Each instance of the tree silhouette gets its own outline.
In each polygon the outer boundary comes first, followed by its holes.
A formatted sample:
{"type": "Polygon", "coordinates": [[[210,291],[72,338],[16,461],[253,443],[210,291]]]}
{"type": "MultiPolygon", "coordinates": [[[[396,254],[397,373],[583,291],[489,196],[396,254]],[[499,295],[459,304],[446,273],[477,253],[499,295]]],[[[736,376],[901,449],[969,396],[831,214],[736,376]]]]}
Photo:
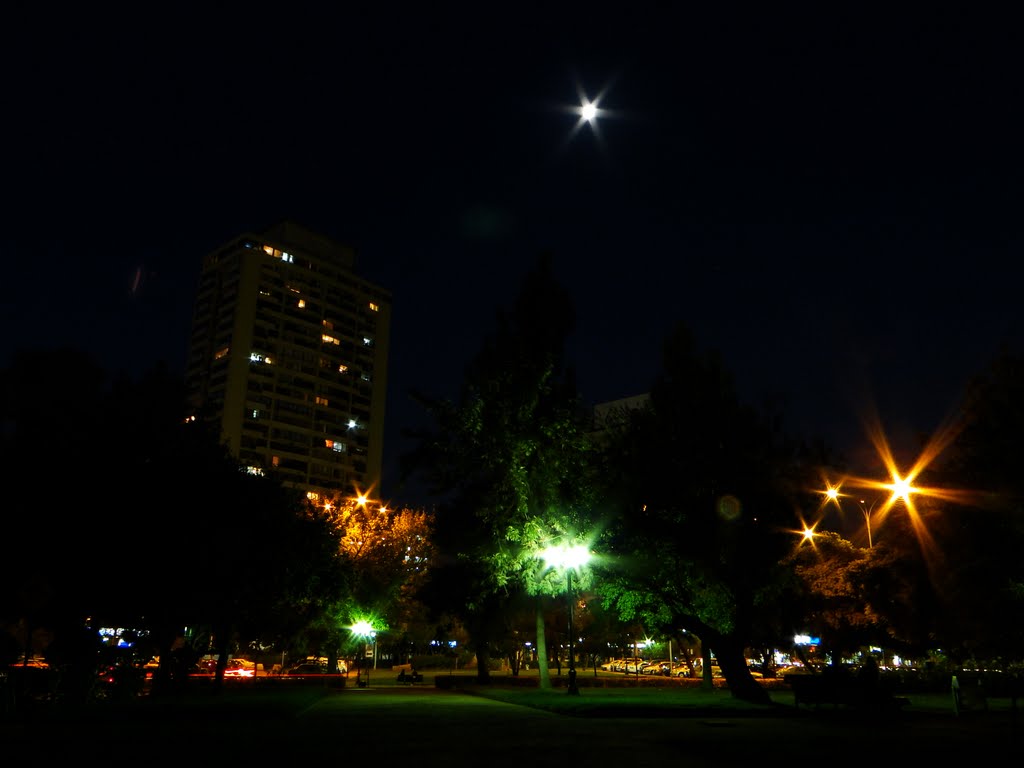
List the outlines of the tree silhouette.
{"type": "MultiPolygon", "coordinates": [[[[467,367],[462,393],[458,404],[416,393],[435,420],[435,428],[417,435],[418,449],[405,459],[407,468],[425,475],[434,494],[443,498],[437,514],[438,566],[431,576],[441,583],[460,586],[456,592],[445,590],[447,611],[460,609],[478,656],[478,675],[485,680],[493,633],[508,597],[521,590],[534,595],[563,593],[565,579],[545,570],[537,553],[553,541],[568,541],[586,532],[592,485],[588,467],[590,447],[572,372],[564,362],[564,344],[573,327],[573,308],[567,293],[554,277],[552,256],[542,253],[527,276],[510,313],[498,310],[496,328],[467,367]]],[[[537,624],[542,686],[549,686],[542,619],[537,624]]],[[[426,593],[439,597],[437,589],[426,593]]]]}
{"type": "Polygon", "coordinates": [[[777,622],[788,575],[782,560],[792,546],[798,499],[807,468],[801,465],[799,446],[786,439],[774,414],[762,414],[740,402],[729,375],[714,354],[700,353],[688,329],[681,324],[666,338],[662,369],[652,386],[649,405],[629,411],[608,426],[604,449],[608,525],[601,547],[609,554],[597,585],[606,603],[615,607],[624,621],[641,620],[650,629],[672,636],[683,630],[698,635],[706,652],[713,650],[734,696],[764,702],[768,693],[752,679],[745,661],[744,649],[756,639],[755,627],[772,626],[777,622]]]}

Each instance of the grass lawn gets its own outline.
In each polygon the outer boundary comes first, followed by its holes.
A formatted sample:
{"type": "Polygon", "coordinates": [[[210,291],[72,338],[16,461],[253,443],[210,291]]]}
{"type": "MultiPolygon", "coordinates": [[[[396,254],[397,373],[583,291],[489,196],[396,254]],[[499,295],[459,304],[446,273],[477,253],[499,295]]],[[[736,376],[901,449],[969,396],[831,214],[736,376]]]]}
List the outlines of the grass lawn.
{"type": "MultiPolygon", "coordinates": [[[[751,704],[734,698],[727,689],[717,688],[711,691],[704,691],[694,687],[634,688],[583,688],[578,696],[569,695],[563,687],[545,691],[531,688],[516,688],[478,686],[465,689],[470,693],[491,699],[567,714],[585,716],[627,716],[633,714],[641,716],[666,716],[690,712],[746,714],[768,714],[774,707],[751,704]]],[[[787,703],[784,696],[780,696],[779,706],[792,706],[792,695],[787,703]]]]}
{"type": "MultiPolygon", "coordinates": [[[[797,714],[792,690],[786,685],[766,685],[772,704],[756,705],[734,698],[728,689],[721,684],[708,691],[694,681],[641,681],[634,685],[620,675],[612,675],[609,681],[581,681],[579,696],[570,695],[554,675],[554,687],[548,691],[536,688],[535,671],[516,680],[500,673],[492,675],[490,685],[476,685],[474,671],[460,670],[453,676],[467,679],[451,686],[468,695],[579,717],[748,717],[797,714]]],[[[220,695],[211,695],[212,691],[199,685],[184,696],[172,696],[165,699],[110,702],[111,707],[99,704],[89,708],[94,715],[114,714],[120,716],[135,712],[157,714],[184,711],[212,717],[224,716],[265,718],[288,717],[311,706],[322,696],[345,695],[344,688],[355,687],[355,677],[350,677],[343,688],[282,678],[263,681],[244,681],[226,685],[220,695]]],[[[901,694],[910,701],[903,712],[954,714],[951,692],[910,692],[901,694]]],[[[411,688],[397,685],[394,671],[380,669],[371,674],[370,687],[378,689],[398,688],[426,693],[437,689],[441,678],[451,677],[452,673],[424,671],[424,681],[411,688]]],[[[989,697],[986,710],[993,713],[1016,711],[1010,698],[989,697]]],[[[50,717],[81,715],[80,709],[67,712],[60,704],[41,708],[50,717]]]]}
{"type": "MultiPolygon", "coordinates": [[[[793,693],[789,686],[779,685],[769,688],[772,705],[756,705],[734,698],[726,687],[716,687],[708,692],[698,685],[631,686],[617,687],[581,687],[579,696],[569,695],[563,686],[544,691],[530,686],[503,686],[499,675],[493,678],[491,686],[465,686],[465,692],[491,699],[570,715],[589,716],[676,716],[685,714],[751,716],[792,713],[796,710],[793,693]]],[[[951,692],[897,693],[910,701],[903,711],[923,713],[954,713],[951,692]]],[[[988,697],[987,708],[990,712],[1011,711],[1014,705],[1010,698],[988,697]]]]}

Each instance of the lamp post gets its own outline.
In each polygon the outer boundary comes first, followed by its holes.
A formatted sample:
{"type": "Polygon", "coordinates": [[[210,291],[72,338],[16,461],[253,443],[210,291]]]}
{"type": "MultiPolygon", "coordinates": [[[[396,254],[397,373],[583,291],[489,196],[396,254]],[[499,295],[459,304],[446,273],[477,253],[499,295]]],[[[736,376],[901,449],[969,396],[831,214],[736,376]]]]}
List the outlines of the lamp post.
{"type": "MultiPolygon", "coordinates": [[[[887,483],[877,482],[862,482],[857,484],[879,491],[883,491],[889,494],[877,512],[883,521],[896,504],[901,503],[914,520],[918,519],[914,504],[911,500],[911,495],[925,493],[923,489],[914,487],[912,483],[913,475],[903,477],[892,467],[891,471],[891,482],[887,483]]],[[[876,497],[869,508],[864,500],[858,500],[860,510],[864,516],[868,540],[869,549],[873,548],[872,518],[877,504],[883,497],[876,497]]],[[[829,485],[824,492],[827,500],[833,502],[842,511],[840,498],[849,495],[840,493],[839,486],[833,486],[829,485]]]]}
{"type": "Polygon", "coordinates": [[[572,568],[566,568],[568,613],[568,643],[569,663],[567,692],[571,695],[579,695],[579,690],[577,684],[577,674],[575,669],[574,656],[574,603],[572,595],[572,568]]]}
{"type": "MultiPolygon", "coordinates": [[[[873,541],[871,521],[874,510],[878,500],[877,498],[871,503],[870,507],[866,506],[866,501],[862,499],[858,499],[858,506],[865,520],[865,526],[869,549],[873,548],[873,541]]],[[[825,492],[827,499],[835,503],[838,509],[842,512],[842,506],[840,500],[840,496],[846,496],[846,494],[840,494],[838,487],[829,487],[825,492]]]]}
{"type": "Polygon", "coordinates": [[[579,695],[574,656],[574,603],[572,585],[572,571],[590,560],[590,553],[584,545],[566,545],[546,548],[541,554],[544,560],[553,567],[559,567],[564,569],[566,574],[566,589],[568,613],[568,627],[569,641],[568,645],[569,661],[567,693],[571,695],[579,695]]]}
{"type": "Polygon", "coordinates": [[[369,687],[370,672],[367,660],[369,653],[369,644],[370,638],[374,636],[375,632],[371,624],[364,620],[360,620],[351,626],[350,630],[352,634],[363,639],[364,643],[364,649],[362,661],[357,667],[357,687],[369,687]],[[366,677],[365,681],[360,681],[359,671],[362,666],[366,666],[366,677]]]}
{"type": "Polygon", "coordinates": [[[869,549],[873,548],[873,544],[871,522],[871,517],[878,500],[876,499],[873,501],[870,507],[865,507],[865,500],[862,499],[857,502],[864,517],[869,549]]]}

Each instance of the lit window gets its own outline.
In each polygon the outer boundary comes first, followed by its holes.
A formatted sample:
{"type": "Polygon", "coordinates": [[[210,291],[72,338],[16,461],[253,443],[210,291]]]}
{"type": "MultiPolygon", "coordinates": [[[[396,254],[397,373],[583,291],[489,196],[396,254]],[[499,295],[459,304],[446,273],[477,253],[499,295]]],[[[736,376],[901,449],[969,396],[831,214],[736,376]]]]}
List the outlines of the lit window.
{"type": "Polygon", "coordinates": [[[344,373],[348,371],[348,366],[344,364],[339,364],[338,369],[339,373],[344,373]]]}
{"type": "Polygon", "coordinates": [[[298,308],[305,308],[306,304],[304,299],[299,299],[298,302],[298,308]]]}
{"type": "Polygon", "coordinates": [[[264,474],[262,468],[252,466],[248,466],[245,470],[247,474],[258,476],[263,476],[264,474]]]}
{"type": "Polygon", "coordinates": [[[321,396],[316,396],[315,401],[317,405],[327,406],[329,405],[328,398],[321,396]]]}
{"type": "Polygon", "coordinates": [[[226,346],[218,350],[214,354],[214,359],[217,360],[221,359],[227,355],[228,355],[230,348],[226,346]]]}
{"type": "Polygon", "coordinates": [[[369,308],[370,310],[375,312],[379,311],[379,307],[376,303],[372,302],[369,303],[369,308]]]}
{"type": "Polygon", "coordinates": [[[268,364],[273,364],[272,360],[269,356],[265,356],[259,353],[252,352],[254,353],[250,353],[250,362],[262,362],[268,364]]]}
{"type": "Polygon", "coordinates": [[[340,341],[339,339],[328,334],[322,334],[322,341],[325,343],[331,343],[336,345],[340,345],[340,341]]]}
{"type": "Polygon", "coordinates": [[[276,467],[278,467],[280,463],[280,457],[278,456],[273,456],[272,459],[272,465],[276,467]]]}
{"type": "Polygon", "coordinates": [[[370,382],[371,378],[369,374],[368,373],[365,373],[361,374],[361,379],[366,382],[370,382]]]}
{"type": "Polygon", "coordinates": [[[332,447],[335,452],[343,453],[346,452],[346,444],[341,442],[336,442],[333,443],[332,447]]]}
{"type": "Polygon", "coordinates": [[[363,342],[364,346],[371,346],[373,345],[373,341],[371,338],[367,337],[363,337],[363,342]]]}
{"type": "Polygon", "coordinates": [[[332,331],[334,327],[333,322],[326,319],[322,320],[322,325],[326,328],[332,331]]]}
{"type": "Polygon", "coordinates": [[[263,245],[263,249],[265,253],[288,263],[293,263],[293,256],[289,253],[278,250],[269,245],[263,245]]]}

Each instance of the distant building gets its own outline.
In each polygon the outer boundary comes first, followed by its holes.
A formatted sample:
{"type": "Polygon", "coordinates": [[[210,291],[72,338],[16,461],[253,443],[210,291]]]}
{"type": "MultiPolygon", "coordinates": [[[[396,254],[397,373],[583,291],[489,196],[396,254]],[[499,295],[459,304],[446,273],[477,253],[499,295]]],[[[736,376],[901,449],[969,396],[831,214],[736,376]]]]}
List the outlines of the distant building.
{"type": "Polygon", "coordinates": [[[305,490],[312,499],[380,490],[391,306],[391,292],[364,280],[355,274],[355,250],[286,220],[262,232],[242,234],[204,258],[195,302],[185,381],[191,403],[201,417],[218,421],[223,441],[242,464],[254,473],[274,473],[290,486],[305,490]]]}
{"type": "Polygon", "coordinates": [[[627,417],[629,411],[648,407],[651,396],[647,393],[629,397],[597,404],[593,409],[593,432],[598,433],[603,432],[617,421],[627,417]]]}

